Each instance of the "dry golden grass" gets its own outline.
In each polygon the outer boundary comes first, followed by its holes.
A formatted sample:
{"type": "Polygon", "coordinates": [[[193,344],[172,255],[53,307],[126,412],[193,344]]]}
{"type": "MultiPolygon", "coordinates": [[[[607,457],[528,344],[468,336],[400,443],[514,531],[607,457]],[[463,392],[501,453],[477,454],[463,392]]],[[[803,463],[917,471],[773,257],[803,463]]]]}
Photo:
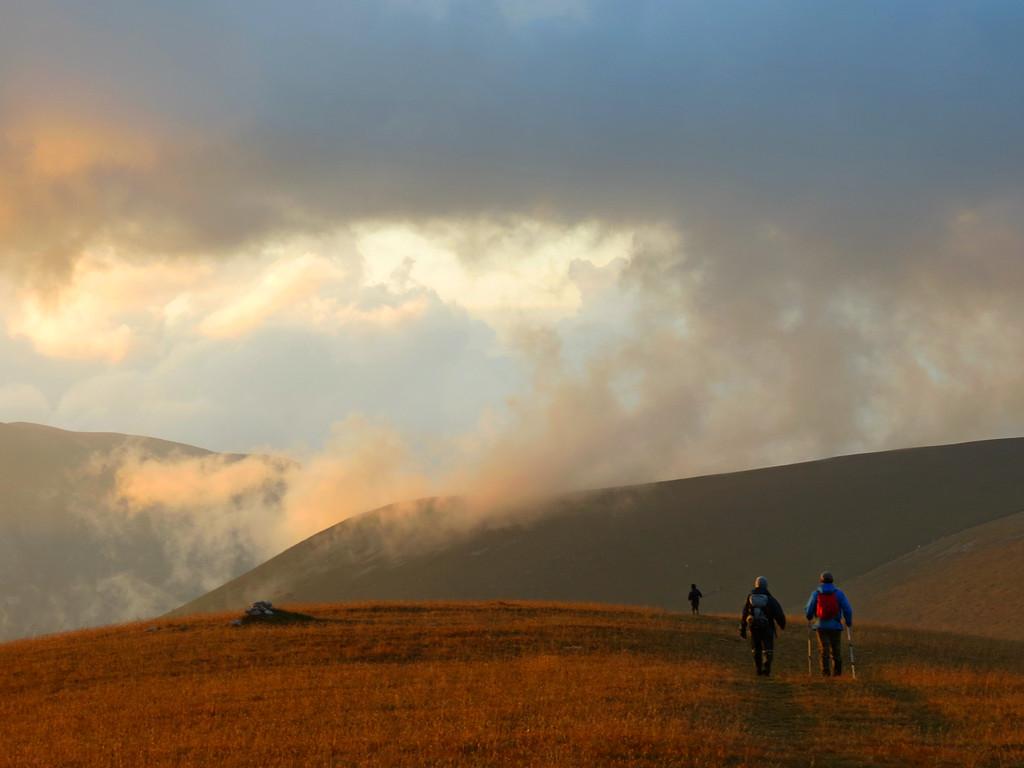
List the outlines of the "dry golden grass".
{"type": "Polygon", "coordinates": [[[583,766],[1007,766],[1024,764],[1024,644],[870,627],[856,629],[857,680],[808,677],[806,631],[801,623],[780,636],[772,679],[756,678],[734,617],[694,616],[623,607],[495,602],[482,604],[387,604],[287,606],[319,620],[230,626],[235,614],[207,615],[58,635],[0,645],[0,721],[5,726],[0,766],[218,766],[583,766]]]}

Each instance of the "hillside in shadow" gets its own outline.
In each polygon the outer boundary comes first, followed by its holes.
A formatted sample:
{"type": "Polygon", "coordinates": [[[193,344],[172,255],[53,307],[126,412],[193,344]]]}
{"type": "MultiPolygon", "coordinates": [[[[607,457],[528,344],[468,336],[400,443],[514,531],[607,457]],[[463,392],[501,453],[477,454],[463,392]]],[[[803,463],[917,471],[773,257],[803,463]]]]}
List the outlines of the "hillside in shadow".
{"type": "Polygon", "coordinates": [[[997,623],[982,618],[1001,608],[1003,594],[984,586],[1002,581],[993,574],[1019,572],[1024,564],[1015,515],[1024,510],[1024,439],[1007,439],[846,456],[793,465],[547,498],[477,520],[465,499],[434,499],[377,510],[342,522],[302,542],[225,585],[179,608],[175,614],[236,609],[256,599],[298,602],[373,600],[483,600],[502,599],[607,602],[685,610],[689,583],[697,583],[707,597],[702,607],[710,613],[737,613],[755,577],[763,574],[789,614],[801,620],[802,608],[823,569],[832,570],[854,604],[856,618],[1011,637],[1024,633],[1024,614],[1014,613],[997,623]],[[971,595],[956,611],[930,611],[937,584],[930,568],[942,572],[945,586],[959,585],[971,595]],[[938,561],[923,555],[958,546],[958,534],[970,538],[973,549],[938,561]]]}

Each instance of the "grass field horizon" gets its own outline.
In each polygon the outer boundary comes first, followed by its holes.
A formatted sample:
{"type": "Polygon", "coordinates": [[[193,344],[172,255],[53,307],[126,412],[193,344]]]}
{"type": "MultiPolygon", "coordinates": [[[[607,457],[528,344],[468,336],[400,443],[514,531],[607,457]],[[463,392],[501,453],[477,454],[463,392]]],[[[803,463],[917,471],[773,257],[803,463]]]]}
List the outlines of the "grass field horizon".
{"type": "Polygon", "coordinates": [[[1024,643],[857,623],[853,632],[856,678],[825,679],[808,671],[808,632],[805,622],[790,616],[789,628],[780,634],[772,679],[755,677],[747,644],[738,637],[738,616],[685,614],[631,606],[493,601],[473,603],[376,603],[285,605],[285,616],[232,626],[239,613],[206,614],[78,631],[1,643],[0,712],[7,731],[0,766],[338,766],[455,765],[850,766],[1009,766],[1024,763],[1024,737],[1017,726],[1024,715],[1024,643]]]}

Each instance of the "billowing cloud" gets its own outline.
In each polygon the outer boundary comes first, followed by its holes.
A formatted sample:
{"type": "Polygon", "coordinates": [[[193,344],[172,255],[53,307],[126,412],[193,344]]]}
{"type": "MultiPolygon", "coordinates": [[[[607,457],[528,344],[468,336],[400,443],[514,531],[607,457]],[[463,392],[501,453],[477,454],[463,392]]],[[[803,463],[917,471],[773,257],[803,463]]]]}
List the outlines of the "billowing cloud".
{"type": "Polygon", "coordinates": [[[907,2],[899,6],[597,1],[445,0],[285,5],[261,1],[154,6],[111,0],[83,5],[59,0],[14,0],[0,29],[0,169],[0,268],[3,272],[0,420],[25,413],[66,428],[138,432],[229,451],[263,450],[300,457],[309,470],[289,485],[293,535],[356,509],[427,492],[470,492],[496,500],[518,492],[635,482],[891,447],[1002,436],[1024,432],[1020,350],[1024,341],[1024,182],[1019,133],[1024,120],[1024,19],[1013,3],[907,2]]]}
{"type": "Polygon", "coordinates": [[[115,479],[115,492],[119,500],[124,501],[130,513],[156,505],[162,505],[181,512],[196,513],[192,507],[228,505],[241,496],[254,493],[270,495],[288,468],[284,462],[253,455],[241,458],[220,454],[209,454],[198,457],[174,457],[169,461],[160,461],[150,456],[129,454],[118,458],[115,479]]]}
{"type": "Polygon", "coordinates": [[[297,541],[353,515],[392,503],[418,499],[438,492],[436,481],[426,474],[425,455],[415,456],[409,433],[404,434],[385,423],[375,423],[363,416],[355,414],[335,425],[331,439],[292,478],[285,501],[285,530],[282,537],[284,541],[297,541]]]}
{"type": "MultiPolygon", "coordinates": [[[[211,589],[232,577],[240,564],[247,565],[276,553],[281,539],[282,514],[281,501],[289,475],[296,468],[284,460],[256,455],[240,457],[221,454],[171,454],[160,456],[130,446],[109,455],[98,455],[83,472],[94,475],[108,474],[113,478],[109,509],[119,514],[127,531],[142,523],[155,533],[169,570],[164,587],[211,589]]],[[[118,530],[118,519],[101,510],[95,521],[105,539],[118,530]]]]}

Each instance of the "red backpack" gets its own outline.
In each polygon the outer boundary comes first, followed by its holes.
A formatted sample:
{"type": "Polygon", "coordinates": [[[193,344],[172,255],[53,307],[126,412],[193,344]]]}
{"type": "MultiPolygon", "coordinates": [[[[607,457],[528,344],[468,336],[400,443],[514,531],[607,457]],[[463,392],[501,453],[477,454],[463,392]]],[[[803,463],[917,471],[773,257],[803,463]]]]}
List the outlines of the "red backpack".
{"type": "Polygon", "coordinates": [[[836,591],[830,592],[819,592],[816,604],[816,615],[818,619],[825,621],[837,619],[839,615],[839,606],[836,591]]]}

